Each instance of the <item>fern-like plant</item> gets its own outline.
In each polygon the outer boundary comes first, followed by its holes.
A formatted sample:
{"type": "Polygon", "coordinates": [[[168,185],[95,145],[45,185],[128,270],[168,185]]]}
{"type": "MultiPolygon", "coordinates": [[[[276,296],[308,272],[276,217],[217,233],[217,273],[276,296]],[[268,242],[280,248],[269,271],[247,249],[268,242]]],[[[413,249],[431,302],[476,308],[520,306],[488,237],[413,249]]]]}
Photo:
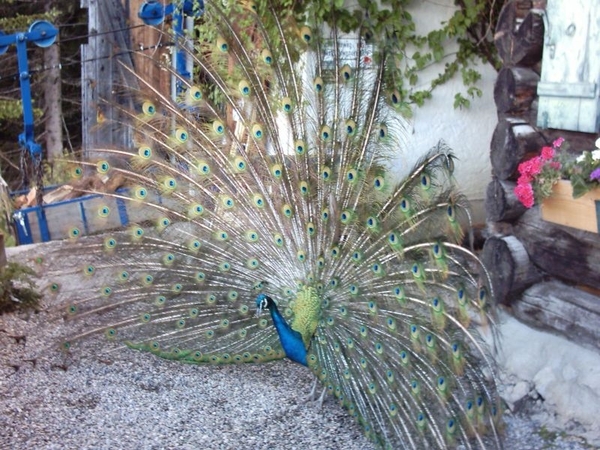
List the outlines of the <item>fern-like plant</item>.
{"type": "Polygon", "coordinates": [[[33,279],[31,277],[36,275],[32,269],[19,263],[10,262],[4,267],[0,268],[0,314],[21,310],[37,309],[41,295],[36,289],[33,279]]]}

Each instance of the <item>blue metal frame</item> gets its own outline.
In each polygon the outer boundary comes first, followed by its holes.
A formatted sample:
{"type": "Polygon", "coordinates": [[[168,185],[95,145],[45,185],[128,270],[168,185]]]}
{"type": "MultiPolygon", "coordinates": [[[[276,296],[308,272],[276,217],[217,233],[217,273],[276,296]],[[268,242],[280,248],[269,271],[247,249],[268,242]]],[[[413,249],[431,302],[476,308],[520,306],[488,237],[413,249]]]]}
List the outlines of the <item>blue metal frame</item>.
{"type": "Polygon", "coordinates": [[[19,145],[27,150],[35,162],[41,162],[42,150],[41,145],[35,142],[34,131],[34,121],[32,101],[31,96],[30,75],[28,67],[27,48],[27,43],[31,42],[40,47],[48,47],[53,44],[59,31],[52,24],[46,21],[34,21],[27,32],[20,32],[9,35],[2,33],[0,35],[0,54],[4,53],[11,44],[15,44],[17,49],[17,54],[19,77],[23,107],[24,132],[19,135],[19,145]]]}
{"type": "MultiPolygon", "coordinates": [[[[173,15],[173,28],[177,41],[184,36],[184,15],[198,17],[204,13],[204,0],[185,0],[179,4],[179,7],[172,3],[165,6],[156,0],[149,0],[141,5],[138,15],[146,24],[155,26],[161,24],[164,20],[166,16],[173,15]]],[[[176,55],[176,69],[178,74],[183,78],[190,79],[191,75],[187,69],[186,63],[187,57],[185,50],[177,50],[176,55]]],[[[180,91],[179,85],[176,92],[180,91]]]]}

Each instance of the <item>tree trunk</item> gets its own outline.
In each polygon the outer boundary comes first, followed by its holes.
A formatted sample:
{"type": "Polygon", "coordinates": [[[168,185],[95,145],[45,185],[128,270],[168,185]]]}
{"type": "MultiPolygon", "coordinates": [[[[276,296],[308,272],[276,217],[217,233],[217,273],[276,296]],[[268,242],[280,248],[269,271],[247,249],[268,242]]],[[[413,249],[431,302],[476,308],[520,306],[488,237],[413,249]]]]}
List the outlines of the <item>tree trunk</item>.
{"type": "Polygon", "coordinates": [[[44,50],[44,65],[49,69],[46,75],[44,88],[45,114],[45,124],[46,156],[49,162],[62,156],[63,152],[62,102],[62,88],[60,68],[60,52],[58,43],[56,43],[44,50]]]}

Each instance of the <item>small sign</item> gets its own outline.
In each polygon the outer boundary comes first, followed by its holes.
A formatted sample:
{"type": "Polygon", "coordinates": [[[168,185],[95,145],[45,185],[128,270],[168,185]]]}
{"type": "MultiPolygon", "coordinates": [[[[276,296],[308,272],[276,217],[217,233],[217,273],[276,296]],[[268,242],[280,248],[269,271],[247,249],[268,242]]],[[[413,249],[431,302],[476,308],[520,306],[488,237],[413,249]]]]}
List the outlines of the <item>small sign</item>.
{"type": "MultiPolygon", "coordinates": [[[[354,70],[357,66],[357,56],[360,57],[359,63],[361,68],[373,68],[373,58],[374,48],[372,44],[366,44],[362,39],[356,38],[341,38],[337,40],[338,65],[342,66],[347,64],[354,70]],[[360,47],[360,53],[358,51],[360,47]]],[[[326,70],[332,70],[334,67],[334,53],[335,53],[333,40],[328,39],[323,47],[323,68],[326,70]]]]}

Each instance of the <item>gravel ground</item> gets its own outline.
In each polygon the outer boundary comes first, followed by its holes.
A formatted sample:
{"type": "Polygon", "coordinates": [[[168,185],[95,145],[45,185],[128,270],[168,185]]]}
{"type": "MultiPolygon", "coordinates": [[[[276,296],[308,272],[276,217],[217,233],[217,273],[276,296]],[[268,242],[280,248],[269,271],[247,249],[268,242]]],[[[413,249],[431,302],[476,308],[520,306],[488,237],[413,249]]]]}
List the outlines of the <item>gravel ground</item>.
{"type": "MultiPolygon", "coordinates": [[[[188,366],[124,348],[107,351],[101,339],[90,339],[79,352],[68,356],[43,349],[41,342],[46,333],[52,334],[41,313],[28,317],[13,315],[0,316],[0,448],[21,449],[360,449],[368,450],[373,448],[350,417],[331,399],[327,399],[322,407],[304,400],[311,388],[312,377],[308,369],[286,361],[260,365],[228,366],[188,366]]],[[[561,449],[580,450],[592,448],[580,438],[546,431],[544,427],[521,414],[506,416],[506,449],[561,449]]]]}
{"type": "MultiPolygon", "coordinates": [[[[227,366],[192,366],[169,361],[125,348],[107,348],[104,338],[87,338],[80,348],[68,355],[46,347],[63,330],[64,324],[49,321],[45,313],[33,314],[8,314],[0,317],[0,449],[236,449],[294,449],[369,450],[374,448],[364,437],[359,427],[333,399],[327,398],[322,407],[306,400],[314,379],[308,369],[287,361],[259,365],[227,366]]],[[[543,420],[554,412],[545,410],[539,399],[526,399],[516,408],[520,413],[506,415],[505,450],[569,449],[578,450],[594,448],[578,437],[566,433],[578,434],[576,428],[548,432],[549,424],[543,420]]],[[[32,258],[28,249],[21,247],[11,252],[19,253],[22,262],[32,258]]]]}

